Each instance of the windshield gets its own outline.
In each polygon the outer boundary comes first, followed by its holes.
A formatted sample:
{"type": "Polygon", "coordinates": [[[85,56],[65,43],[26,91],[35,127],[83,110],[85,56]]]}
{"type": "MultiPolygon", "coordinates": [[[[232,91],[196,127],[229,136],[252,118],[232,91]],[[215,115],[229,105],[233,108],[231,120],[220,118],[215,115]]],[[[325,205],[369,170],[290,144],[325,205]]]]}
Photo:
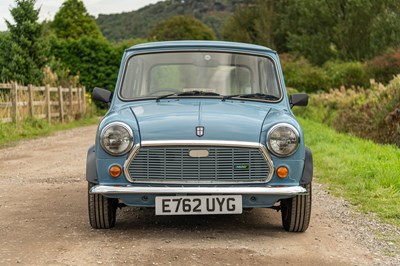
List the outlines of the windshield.
{"type": "Polygon", "coordinates": [[[270,58],[252,55],[220,52],[169,52],[167,53],[157,53],[136,55],[128,59],[120,92],[120,96],[125,99],[134,99],[146,97],[156,98],[168,94],[189,96],[216,97],[233,95],[254,94],[263,94],[272,96],[276,100],[281,98],[281,91],[278,83],[276,69],[274,63],[270,58]],[[184,92],[197,92],[195,93],[186,93],[184,92]]]}

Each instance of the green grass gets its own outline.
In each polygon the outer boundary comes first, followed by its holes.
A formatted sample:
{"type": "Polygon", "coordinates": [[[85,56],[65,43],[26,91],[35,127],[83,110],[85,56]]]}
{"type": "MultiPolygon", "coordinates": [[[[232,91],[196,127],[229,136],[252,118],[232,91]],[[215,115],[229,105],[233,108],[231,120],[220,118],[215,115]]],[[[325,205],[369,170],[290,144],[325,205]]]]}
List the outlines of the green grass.
{"type": "Polygon", "coordinates": [[[340,196],[357,206],[364,212],[374,212],[382,221],[393,224],[400,228],[400,149],[394,146],[377,144],[371,141],[362,139],[344,134],[340,134],[324,125],[305,119],[299,119],[304,131],[306,145],[312,149],[314,162],[314,177],[320,182],[328,185],[329,189],[336,195],[340,196]]]}
{"type": "Polygon", "coordinates": [[[67,123],[61,124],[60,123],[48,124],[46,120],[35,120],[29,119],[15,123],[0,123],[0,148],[15,145],[19,141],[25,139],[30,139],[49,135],[54,132],[60,130],[64,130],[82,126],[97,124],[99,123],[99,119],[96,117],[89,117],[67,123]]]}

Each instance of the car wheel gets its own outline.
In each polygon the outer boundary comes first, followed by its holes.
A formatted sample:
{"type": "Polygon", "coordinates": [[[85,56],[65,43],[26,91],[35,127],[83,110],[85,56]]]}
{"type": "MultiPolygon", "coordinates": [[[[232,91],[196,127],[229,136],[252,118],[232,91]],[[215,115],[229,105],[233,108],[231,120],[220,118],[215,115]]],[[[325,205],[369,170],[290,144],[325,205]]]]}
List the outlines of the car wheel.
{"type": "Polygon", "coordinates": [[[116,216],[116,212],[118,201],[118,199],[107,198],[102,195],[98,194],[90,194],[89,192],[91,188],[95,185],[88,182],[88,204],[89,218],[90,224],[93,228],[98,229],[107,229],[111,228],[115,226],[116,216]]]}
{"type": "Polygon", "coordinates": [[[310,183],[304,186],[307,190],[309,194],[303,195],[299,195],[295,197],[289,199],[281,200],[282,225],[286,231],[293,232],[305,232],[309,225],[311,213],[312,187],[310,183]]]}

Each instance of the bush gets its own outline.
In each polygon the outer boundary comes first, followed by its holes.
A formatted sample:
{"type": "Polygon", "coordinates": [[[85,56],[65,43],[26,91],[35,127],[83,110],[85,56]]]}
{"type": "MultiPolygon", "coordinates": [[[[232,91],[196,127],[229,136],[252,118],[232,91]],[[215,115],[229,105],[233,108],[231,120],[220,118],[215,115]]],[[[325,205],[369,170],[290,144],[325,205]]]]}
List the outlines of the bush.
{"type": "Polygon", "coordinates": [[[348,132],[358,136],[374,140],[379,143],[384,143],[395,144],[400,147],[400,77],[399,75],[386,86],[378,83],[372,83],[372,88],[366,92],[364,104],[358,104],[351,105],[339,112],[334,122],[333,126],[340,131],[348,132]]]}
{"type": "Polygon", "coordinates": [[[304,58],[296,58],[288,54],[285,54],[280,57],[281,59],[283,71],[285,79],[286,86],[294,88],[299,91],[303,91],[309,93],[320,91],[327,91],[330,87],[330,83],[328,77],[321,68],[313,66],[304,58]]]}
{"type": "Polygon", "coordinates": [[[103,39],[97,39],[86,37],[82,37],[82,38],[75,40],[52,39],[51,43],[52,47],[52,52],[55,56],[55,60],[59,60],[62,64],[64,68],[70,70],[69,75],[75,76],[79,76],[81,85],[85,86],[90,93],[94,87],[101,87],[113,91],[115,87],[123,49],[114,49],[112,45],[107,41],[103,39]]]}
{"type": "Polygon", "coordinates": [[[371,83],[370,89],[347,89],[344,87],[332,90],[328,93],[313,94],[310,98],[310,103],[307,108],[294,110],[297,115],[327,124],[339,131],[353,134],[357,136],[373,140],[379,143],[383,143],[394,144],[400,147],[400,75],[396,77],[386,86],[379,83],[371,83]]]}
{"type": "Polygon", "coordinates": [[[396,75],[400,74],[400,49],[394,52],[389,52],[381,56],[376,57],[373,59],[367,62],[367,70],[370,76],[374,77],[376,81],[381,83],[388,84],[390,80],[392,80],[396,75]]]}
{"type": "Polygon", "coordinates": [[[331,87],[334,88],[340,88],[341,86],[350,87],[354,86],[357,87],[369,87],[369,80],[366,69],[365,65],[359,62],[345,62],[333,61],[329,61],[324,64],[323,68],[326,74],[329,78],[331,87]]]}
{"type": "Polygon", "coordinates": [[[369,77],[366,65],[360,62],[351,62],[329,61],[323,65],[323,67],[314,66],[304,58],[297,58],[289,54],[281,55],[282,66],[285,78],[286,85],[289,87],[293,87],[298,90],[310,93],[321,91],[327,92],[332,88],[339,88],[343,86],[348,88],[353,87],[368,88],[370,85],[369,77]]]}

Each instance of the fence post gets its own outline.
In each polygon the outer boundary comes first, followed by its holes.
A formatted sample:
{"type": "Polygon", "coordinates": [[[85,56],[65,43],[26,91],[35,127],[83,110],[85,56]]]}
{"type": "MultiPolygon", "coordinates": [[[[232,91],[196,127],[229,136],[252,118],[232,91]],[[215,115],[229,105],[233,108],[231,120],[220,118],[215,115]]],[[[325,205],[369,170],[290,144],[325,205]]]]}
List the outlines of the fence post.
{"type": "Polygon", "coordinates": [[[68,89],[69,91],[69,113],[72,118],[73,115],[73,93],[71,85],[68,89]]]}
{"type": "Polygon", "coordinates": [[[86,114],[86,89],[84,85],[83,87],[83,92],[82,90],[83,98],[83,113],[86,114]]]}
{"type": "Polygon", "coordinates": [[[29,113],[31,118],[34,119],[34,103],[33,92],[32,85],[28,85],[29,102],[29,113]]]}
{"type": "Polygon", "coordinates": [[[78,112],[80,113],[82,112],[82,108],[81,99],[80,87],[77,87],[77,91],[78,105],[78,109],[79,107],[78,112]]]}
{"type": "Polygon", "coordinates": [[[45,87],[46,103],[46,110],[47,110],[46,112],[47,120],[50,125],[51,121],[51,105],[50,92],[48,83],[45,87]]]}
{"type": "Polygon", "coordinates": [[[63,99],[63,95],[62,88],[60,85],[58,88],[59,108],[60,122],[63,123],[64,123],[64,116],[63,99]]]}
{"type": "Polygon", "coordinates": [[[18,87],[17,82],[13,82],[12,85],[12,111],[11,115],[13,122],[17,122],[18,108],[17,109],[18,101],[18,87]]]}

